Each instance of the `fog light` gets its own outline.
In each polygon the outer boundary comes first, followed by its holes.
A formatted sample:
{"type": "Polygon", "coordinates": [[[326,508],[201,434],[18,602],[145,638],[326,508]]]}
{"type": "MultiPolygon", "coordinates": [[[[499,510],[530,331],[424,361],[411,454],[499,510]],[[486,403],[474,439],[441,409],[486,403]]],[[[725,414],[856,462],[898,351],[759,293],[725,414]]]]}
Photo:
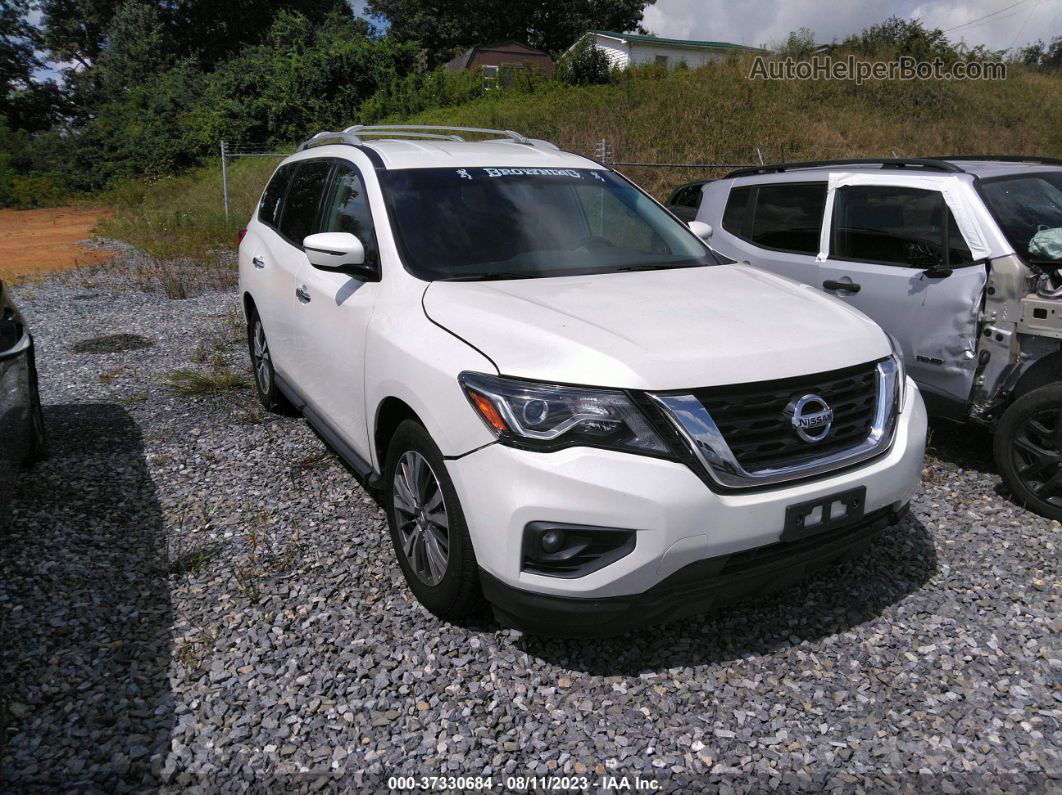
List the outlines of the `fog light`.
{"type": "Polygon", "coordinates": [[[565,535],[562,530],[554,529],[550,529],[543,533],[540,539],[541,548],[548,553],[554,553],[563,548],[565,540],[565,535]]]}

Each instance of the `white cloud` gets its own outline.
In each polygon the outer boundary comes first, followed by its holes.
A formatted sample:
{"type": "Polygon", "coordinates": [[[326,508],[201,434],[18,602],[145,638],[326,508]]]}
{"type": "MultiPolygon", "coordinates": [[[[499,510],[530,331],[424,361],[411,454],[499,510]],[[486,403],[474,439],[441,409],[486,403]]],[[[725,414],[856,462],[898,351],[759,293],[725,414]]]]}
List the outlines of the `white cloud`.
{"type": "Polygon", "coordinates": [[[858,32],[893,15],[919,19],[928,26],[946,29],[963,26],[947,34],[954,43],[963,40],[970,46],[985,44],[994,49],[1012,48],[1039,39],[1048,41],[1062,34],[1062,0],[1023,0],[1019,5],[995,14],[1010,4],[1005,0],[888,0],[884,2],[866,3],[853,0],[700,0],[659,0],[646,8],[642,25],[659,36],[727,41],[755,46],[781,44],[790,32],[804,26],[813,29],[818,43],[826,43],[858,32]],[[984,15],[993,15],[979,22],[973,22],[984,15]]]}

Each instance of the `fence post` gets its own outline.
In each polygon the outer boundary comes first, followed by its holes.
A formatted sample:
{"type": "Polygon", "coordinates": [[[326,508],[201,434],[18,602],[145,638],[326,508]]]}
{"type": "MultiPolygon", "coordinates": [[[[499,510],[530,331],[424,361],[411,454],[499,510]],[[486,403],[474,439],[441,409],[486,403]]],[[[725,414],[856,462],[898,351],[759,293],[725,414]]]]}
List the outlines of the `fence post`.
{"type": "Polygon", "coordinates": [[[614,164],[614,155],[611,143],[608,139],[601,139],[595,146],[595,158],[603,165],[611,168],[614,164]]]}
{"type": "Polygon", "coordinates": [[[222,138],[220,142],[221,165],[223,188],[223,195],[224,209],[226,221],[229,221],[229,202],[227,182],[226,151],[226,142],[222,138]]]}

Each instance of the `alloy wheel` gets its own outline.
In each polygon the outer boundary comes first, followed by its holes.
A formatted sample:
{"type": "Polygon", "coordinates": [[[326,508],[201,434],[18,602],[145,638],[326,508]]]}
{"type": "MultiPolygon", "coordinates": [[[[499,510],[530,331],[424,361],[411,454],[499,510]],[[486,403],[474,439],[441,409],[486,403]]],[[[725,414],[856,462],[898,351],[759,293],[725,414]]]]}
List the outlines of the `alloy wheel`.
{"type": "Polygon", "coordinates": [[[1050,408],[1035,413],[1019,426],[1014,436],[1013,451],[1016,474],[1029,491],[1040,499],[1057,507],[1062,507],[1062,408],[1050,408]]]}
{"type": "Polygon", "coordinates": [[[434,586],[441,582],[446,572],[449,558],[449,521],[440,483],[427,460],[415,450],[408,450],[401,457],[395,472],[393,484],[393,502],[397,527],[401,543],[401,551],[416,577],[427,585],[434,586]]]}
{"type": "Polygon", "coordinates": [[[263,326],[260,319],[256,319],[253,334],[253,351],[255,374],[259,388],[263,394],[269,395],[272,383],[270,354],[263,326]]]}

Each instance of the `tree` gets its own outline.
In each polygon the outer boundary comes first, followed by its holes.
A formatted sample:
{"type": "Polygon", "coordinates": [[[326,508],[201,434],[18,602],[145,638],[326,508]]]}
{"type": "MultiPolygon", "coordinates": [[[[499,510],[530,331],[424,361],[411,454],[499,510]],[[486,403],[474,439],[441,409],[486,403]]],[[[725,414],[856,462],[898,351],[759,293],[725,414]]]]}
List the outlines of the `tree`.
{"type": "Polygon", "coordinates": [[[558,65],[557,73],[559,78],[570,85],[608,84],[612,79],[611,64],[605,51],[595,46],[591,39],[588,37],[576,46],[574,50],[563,59],[558,65]]]}
{"type": "Polygon", "coordinates": [[[941,29],[927,29],[919,20],[909,20],[894,16],[883,22],[865,29],[857,36],[851,36],[842,42],[841,46],[868,57],[885,56],[909,56],[921,61],[928,61],[938,57],[947,62],[959,60],[959,53],[950,43],[941,29]]]}
{"type": "Polygon", "coordinates": [[[790,32],[785,43],[779,50],[779,55],[792,58],[797,60],[809,58],[814,52],[816,48],[814,31],[806,27],[802,27],[798,30],[790,32]]]}
{"type": "Polygon", "coordinates": [[[1041,40],[1018,50],[1016,54],[1016,60],[1029,67],[1043,71],[1062,71],[1062,37],[1056,37],[1050,44],[1046,44],[1041,40]]]}
{"type": "Polygon", "coordinates": [[[0,80],[3,86],[3,99],[7,98],[15,91],[29,87],[34,69],[39,65],[34,50],[36,30],[27,23],[29,0],[6,0],[0,7],[0,80]]]}
{"type": "Polygon", "coordinates": [[[504,3],[493,0],[368,0],[369,14],[385,18],[389,23],[389,34],[399,40],[416,42],[427,52],[429,65],[434,66],[444,63],[462,50],[477,44],[506,39],[514,39],[555,54],[565,51],[586,31],[596,29],[626,31],[638,28],[645,7],[656,0],[573,0],[566,2],[551,0],[514,0],[504,3]]]}

